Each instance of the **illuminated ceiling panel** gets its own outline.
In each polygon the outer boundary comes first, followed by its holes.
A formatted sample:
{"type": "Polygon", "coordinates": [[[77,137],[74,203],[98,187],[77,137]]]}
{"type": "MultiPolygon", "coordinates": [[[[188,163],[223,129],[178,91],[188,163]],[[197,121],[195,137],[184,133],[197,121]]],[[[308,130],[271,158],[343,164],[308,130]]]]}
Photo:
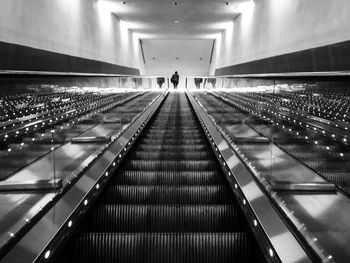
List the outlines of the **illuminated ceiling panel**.
{"type": "Polygon", "coordinates": [[[124,1],[102,0],[98,1],[111,11],[120,19],[126,22],[129,29],[138,34],[142,38],[175,39],[215,38],[217,34],[224,30],[227,24],[235,18],[238,14],[239,6],[251,0],[234,0],[230,1],[204,0],[189,0],[177,1],[155,0],[128,0],[124,1]]]}

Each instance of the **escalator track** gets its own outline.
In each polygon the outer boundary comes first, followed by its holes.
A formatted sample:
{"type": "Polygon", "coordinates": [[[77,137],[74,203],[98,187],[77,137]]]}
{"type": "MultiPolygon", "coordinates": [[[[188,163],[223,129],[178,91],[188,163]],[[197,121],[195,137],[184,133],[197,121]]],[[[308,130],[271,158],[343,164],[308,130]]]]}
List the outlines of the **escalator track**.
{"type": "Polygon", "coordinates": [[[152,120],[117,171],[104,191],[61,252],[56,262],[255,262],[264,262],[264,259],[251,233],[247,223],[204,135],[189,102],[184,93],[170,93],[152,120]]]}

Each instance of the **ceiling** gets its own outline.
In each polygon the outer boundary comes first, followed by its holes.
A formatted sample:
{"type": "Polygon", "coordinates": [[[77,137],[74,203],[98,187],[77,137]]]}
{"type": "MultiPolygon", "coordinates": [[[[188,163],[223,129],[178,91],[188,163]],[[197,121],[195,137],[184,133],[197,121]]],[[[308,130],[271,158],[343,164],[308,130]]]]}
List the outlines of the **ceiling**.
{"type": "Polygon", "coordinates": [[[147,38],[156,39],[197,39],[214,38],[225,29],[225,25],[234,19],[238,14],[236,8],[240,3],[250,1],[248,0],[234,0],[228,1],[206,0],[125,0],[125,5],[122,1],[116,0],[99,0],[103,5],[108,5],[112,12],[131,30],[137,34],[139,38],[143,39],[147,38]]]}
{"type": "Polygon", "coordinates": [[[209,63],[214,40],[206,39],[194,39],[178,40],[150,39],[142,40],[145,57],[146,67],[146,74],[151,75],[162,75],[171,76],[176,70],[182,75],[209,75],[209,63]]]}

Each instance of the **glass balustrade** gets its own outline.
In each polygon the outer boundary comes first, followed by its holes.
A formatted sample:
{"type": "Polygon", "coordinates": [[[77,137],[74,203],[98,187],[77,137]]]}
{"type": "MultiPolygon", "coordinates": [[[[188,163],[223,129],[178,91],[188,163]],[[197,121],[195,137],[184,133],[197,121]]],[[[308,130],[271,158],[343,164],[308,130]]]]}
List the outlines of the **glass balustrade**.
{"type": "Polygon", "coordinates": [[[326,262],[341,262],[345,258],[349,258],[346,247],[350,240],[348,219],[350,219],[350,150],[349,143],[350,137],[349,112],[350,108],[349,83],[346,79],[336,80],[329,78],[252,78],[195,76],[187,78],[187,89],[194,94],[232,145],[232,148],[255,176],[257,180],[291,224],[313,250],[326,262]]]}
{"type": "Polygon", "coordinates": [[[156,97],[167,89],[169,81],[166,77],[159,76],[73,77],[54,76],[16,77],[0,78],[0,207],[1,211],[0,220],[0,247],[6,244],[19,233],[21,229],[32,222],[36,215],[53,201],[91,165],[92,161],[104,152],[143,111],[156,97]]]}

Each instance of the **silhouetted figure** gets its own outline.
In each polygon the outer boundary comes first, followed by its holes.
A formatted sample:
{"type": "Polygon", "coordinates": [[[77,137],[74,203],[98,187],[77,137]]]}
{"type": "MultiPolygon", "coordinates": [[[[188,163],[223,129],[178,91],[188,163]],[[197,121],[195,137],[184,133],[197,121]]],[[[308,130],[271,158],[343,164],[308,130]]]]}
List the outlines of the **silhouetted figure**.
{"type": "Polygon", "coordinates": [[[132,78],[132,80],[134,84],[134,88],[138,88],[142,87],[142,78],[139,78],[135,77],[137,78],[132,78]]]}
{"type": "Polygon", "coordinates": [[[200,84],[203,82],[203,78],[194,78],[195,85],[197,88],[198,90],[200,88],[200,84]]]}
{"type": "Polygon", "coordinates": [[[171,78],[171,82],[174,86],[174,89],[176,89],[178,85],[179,81],[179,75],[177,71],[176,71],[174,75],[173,74],[171,78]]]}
{"type": "Polygon", "coordinates": [[[216,84],[216,79],[214,78],[209,78],[208,81],[208,83],[211,83],[213,88],[215,88],[216,84]]]}
{"type": "Polygon", "coordinates": [[[164,77],[163,77],[157,77],[157,82],[160,88],[162,88],[163,83],[164,85],[165,79],[164,77]]]}

